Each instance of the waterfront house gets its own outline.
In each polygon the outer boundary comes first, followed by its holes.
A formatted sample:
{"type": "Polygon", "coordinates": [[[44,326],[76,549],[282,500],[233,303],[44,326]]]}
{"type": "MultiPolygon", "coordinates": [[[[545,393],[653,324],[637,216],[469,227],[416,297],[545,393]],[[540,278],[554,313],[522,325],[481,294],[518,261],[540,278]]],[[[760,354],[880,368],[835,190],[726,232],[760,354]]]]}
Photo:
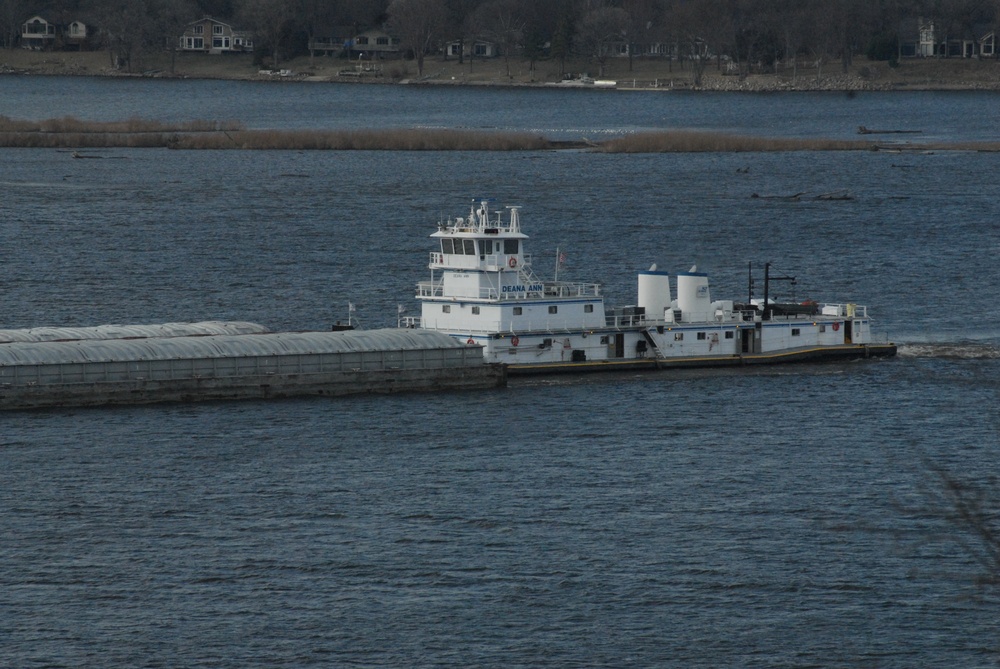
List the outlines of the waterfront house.
{"type": "Polygon", "coordinates": [[[483,40],[465,41],[455,40],[446,44],[445,51],[446,57],[457,57],[460,55],[464,58],[492,58],[499,55],[499,51],[498,47],[495,43],[483,40]]]}
{"type": "Polygon", "coordinates": [[[400,53],[400,39],[380,30],[374,29],[357,34],[350,39],[347,48],[349,57],[373,59],[377,58],[381,59],[388,56],[398,57],[400,53]]]}
{"type": "Polygon", "coordinates": [[[205,17],[187,25],[179,41],[179,50],[189,52],[200,52],[213,54],[253,52],[253,40],[250,33],[234,29],[230,24],[209,17],[205,17]]]}
{"type": "Polygon", "coordinates": [[[317,30],[315,34],[309,38],[308,47],[311,55],[339,56],[348,50],[356,29],[352,26],[333,26],[335,27],[317,30]]]}
{"type": "Polygon", "coordinates": [[[21,44],[23,48],[38,50],[49,48],[55,43],[56,33],[56,25],[48,21],[40,16],[36,15],[27,20],[21,27],[21,44]]]}

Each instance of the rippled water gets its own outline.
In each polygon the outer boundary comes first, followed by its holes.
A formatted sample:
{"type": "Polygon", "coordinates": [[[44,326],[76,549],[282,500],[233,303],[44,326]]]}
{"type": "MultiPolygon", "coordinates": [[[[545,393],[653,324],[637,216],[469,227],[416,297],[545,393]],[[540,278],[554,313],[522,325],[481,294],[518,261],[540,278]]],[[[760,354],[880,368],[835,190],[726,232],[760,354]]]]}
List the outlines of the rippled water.
{"type": "MultiPolygon", "coordinates": [[[[392,325],[400,302],[414,314],[413,284],[424,276],[430,231],[441,216],[462,215],[473,196],[520,205],[539,273],[557,246],[569,254],[568,278],[603,281],[614,302],[634,301],[635,273],[653,263],[675,272],[696,263],[711,275],[716,298],[745,295],[746,262],[768,262],[799,277],[795,299],[850,300],[869,305],[882,333],[902,345],[898,359],[871,363],[528,380],[497,392],[8,413],[0,418],[0,666],[680,666],[996,666],[998,599],[962,542],[969,536],[939,517],[937,466],[992,494],[997,482],[996,381],[998,369],[997,156],[977,153],[606,156],[563,152],[518,154],[103,151],[84,161],[58,151],[0,150],[3,327],[239,318],[281,328],[323,328],[346,315],[350,299],[367,327],[392,325]],[[853,200],[817,201],[812,195],[841,190],[853,200]],[[749,197],[803,192],[798,202],[749,197]]],[[[252,125],[309,126],[309,111],[361,104],[335,91],[393,101],[399,124],[589,128],[650,127],[650,119],[692,115],[683,125],[763,128],[762,110],[818,128],[865,124],[892,114],[946,128],[970,96],[642,96],[541,92],[535,115],[525,109],[523,91],[264,86],[207,82],[113,82],[57,79],[67,92],[50,104],[97,116],[111,87],[124,108],[192,118],[212,117],[217,92],[240,91],[252,125]]],[[[34,117],[29,79],[0,79],[10,116],[34,117]]],[[[981,113],[957,134],[990,132],[981,113]]]]}

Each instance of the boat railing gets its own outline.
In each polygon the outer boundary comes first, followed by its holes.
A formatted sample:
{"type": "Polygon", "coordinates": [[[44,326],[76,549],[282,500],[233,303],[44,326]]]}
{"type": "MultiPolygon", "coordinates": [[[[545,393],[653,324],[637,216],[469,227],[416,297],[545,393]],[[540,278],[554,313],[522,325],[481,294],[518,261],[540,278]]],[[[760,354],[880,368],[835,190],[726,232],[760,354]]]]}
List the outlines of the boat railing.
{"type": "Polygon", "coordinates": [[[827,303],[822,305],[820,312],[823,316],[830,316],[852,318],[859,317],[864,318],[868,318],[867,306],[852,303],[834,304],[827,303]]]}
{"type": "Polygon", "coordinates": [[[422,281],[417,284],[417,297],[441,297],[444,295],[443,290],[443,282],[437,281],[422,281]]]}

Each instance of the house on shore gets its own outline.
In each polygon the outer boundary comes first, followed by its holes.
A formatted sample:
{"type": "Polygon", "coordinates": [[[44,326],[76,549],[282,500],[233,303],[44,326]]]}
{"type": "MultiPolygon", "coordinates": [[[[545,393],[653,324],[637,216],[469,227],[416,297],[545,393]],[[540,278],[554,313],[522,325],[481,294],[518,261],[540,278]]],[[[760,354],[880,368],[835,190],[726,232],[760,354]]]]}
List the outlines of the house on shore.
{"type": "Polygon", "coordinates": [[[347,46],[347,55],[351,58],[375,59],[396,58],[400,57],[400,38],[391,35],[381,30],[372,29],[353,36],[347,46]]]}
{"type": "Polygon", "coordinates": [[[997,56],[996,43],[996,29],[988,24],[979,24],[951,32],[944,30],[934,21],[919,17],[906,19],[901,22],[898,35],[899,51],[899,58],[927,58],[931,57],[948,58],[993,58],[997,56]]]}
{"type": "Polygon", "coordinates": [[[322,55],[335,57],[345,54],[349,48],[352,40],[357,31],[354,26],[334,26],[318,30],[308,39],[308,47],[311,56],[322,55]]]}
{"type": "Polygon", "coordinates": [[[50,48],[54,45],[56,36],[56,25],[48,21],[39,15],[35,15],[22,24],[20,38],[22,47],[27,49],[40,50],[50,48]]]}
{"type": "Polygon", "coordinates": [[[494,58],[501,54],[497,44],[489,41],[481,40],[456,40],[447,43],[445,46],[445,54],[446,58],[454,57],[471,58],[494,58]]]}
{"type": "Polygon", "coordinates": [[[80,50],[89,47],[89,39],[92,31],[84,21],[76,20],[64,25],[49,21],[40,15],[34,15],[21,25],[20,36],[20,44],[24,49],[39,50],[61,49],[66,50],[80,50]]]}
{"type": "Polygon", "coordinates": [[[238,53],[252,52],[254,47],[253,39],[251,33],[235,29],[229,24],[209,17],[205,17],[188,24],[179,40],[178,49],[183,52],[199,52],[211,54],[238,53]]]}

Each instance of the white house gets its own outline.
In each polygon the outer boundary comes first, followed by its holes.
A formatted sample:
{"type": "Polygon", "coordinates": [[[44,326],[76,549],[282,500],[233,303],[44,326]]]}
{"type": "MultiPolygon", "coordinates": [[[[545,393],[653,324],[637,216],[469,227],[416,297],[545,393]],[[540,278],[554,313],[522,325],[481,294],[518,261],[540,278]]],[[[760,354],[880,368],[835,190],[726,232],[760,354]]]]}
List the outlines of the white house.
{"type": "Polygon", "coordinates": [[[21,44],[23,48],[38,49],[42,49],[50,47],[55,42],[56,32],[56,25],[37,15],[32,17],[22,24],[21,31],[21,44]]]}

